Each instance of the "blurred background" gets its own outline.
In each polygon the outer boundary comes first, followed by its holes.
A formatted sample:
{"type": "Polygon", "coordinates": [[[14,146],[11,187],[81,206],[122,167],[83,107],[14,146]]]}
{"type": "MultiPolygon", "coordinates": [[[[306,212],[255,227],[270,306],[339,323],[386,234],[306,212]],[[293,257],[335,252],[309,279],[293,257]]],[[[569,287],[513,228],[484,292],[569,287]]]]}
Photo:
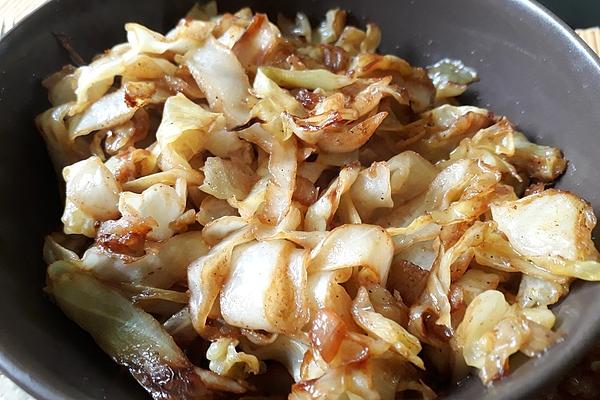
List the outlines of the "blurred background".
{"type": "Polygon", "coordinates": [[[600,25],[600,0],[537,0],[544,5],[560,17],[571,26],[575,28],[587,28],[600,25]]]}

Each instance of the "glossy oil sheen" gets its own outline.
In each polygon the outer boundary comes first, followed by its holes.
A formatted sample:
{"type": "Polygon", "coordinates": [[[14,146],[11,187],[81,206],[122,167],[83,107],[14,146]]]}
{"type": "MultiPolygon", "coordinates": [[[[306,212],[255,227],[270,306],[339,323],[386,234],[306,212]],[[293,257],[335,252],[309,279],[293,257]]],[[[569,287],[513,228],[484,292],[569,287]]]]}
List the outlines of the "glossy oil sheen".
{"type": "MultiPolygon", "coordinates": [[[[33,125],[33,116],[49,107],[39,80],[68,62],[66,54],[54,39],[52,32],[69,34],[75,47],[86,59],[118,42],[126,40],[122,25],[130,20],[165,32],[192,5],[193,1],[167,0],[107,0],[101,1],[55,0],[32,15],[0,42],[0,186],[3,192],[0,201],[0,368],[40,399],[92,399],[131,400],[148,398],[126,372],[112,363],[77,326],[65,317],[43,296],[44,270],[41,255],[42,235],[58,228],[60,209],[57,178],[52,169],[42,141],[33,125]]],[[[535,3],[523,0],[398,0],[324,1],[295,2],[312,18],[320,18],[328,8],[339,5],[350,10],[358,24],[375,20],[383,30],[382,51],[399,55],[418,65],[426,65],[444,57],[458,58],[479,71],[482,80],[467,93],[465,101],[505,114],[532,139],[562,148],[571,162],[560,186],[580,193],[593,204],[597,212],[600,207],[598,153],[600,145],[600,68],[598,59],[562,24],[535,3]]],[[[485,389],[474,378],[449,394],[450,398],[505,399],[529,398],[547,386],[577,359],[600,330],[600,286],[586,283],[574,285],[572,292],[559,308],[559,329],[567,334],[566,339],[542,357],[525,363],[507,378],[490,389],[485,389]]],[[[248,5],[271,14],[297,11],[290,1],[220,1],[221,9],[232,11],[248,5]]]]}

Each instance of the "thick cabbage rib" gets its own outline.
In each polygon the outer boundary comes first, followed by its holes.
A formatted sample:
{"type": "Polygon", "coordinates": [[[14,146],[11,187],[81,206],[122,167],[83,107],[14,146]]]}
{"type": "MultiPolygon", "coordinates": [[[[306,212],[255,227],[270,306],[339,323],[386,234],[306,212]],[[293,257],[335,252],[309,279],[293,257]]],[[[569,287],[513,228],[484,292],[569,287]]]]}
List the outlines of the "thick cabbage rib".
{"type": "MultiPolygon", "coordinates": [[[[222,398],[224,394],[213,390],[217,386],[203,379],[204,372],[200,374],[161,326],[152,316],[138,309],[117,292],[71,264],[60,261],[51,265],[48,270],[50,291],[63,311],[89,333],[93,336],[98,345],[118,363],[128,368],[137,381],[150,392],[155,399],[172,398],[222,398]]],[[[222,390],[226,388],[235,393],[243,393],[246,389],[235,381],[215,376],[214,379],[219,382],[218,389],[222,390]]]]}

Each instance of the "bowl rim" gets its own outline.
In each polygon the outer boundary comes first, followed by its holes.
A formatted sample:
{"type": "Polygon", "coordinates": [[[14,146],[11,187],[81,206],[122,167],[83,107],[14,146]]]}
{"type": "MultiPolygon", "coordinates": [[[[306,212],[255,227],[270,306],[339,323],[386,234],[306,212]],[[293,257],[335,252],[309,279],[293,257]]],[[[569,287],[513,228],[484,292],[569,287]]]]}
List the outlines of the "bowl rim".
{"type": "MultiPolygon", "coordinates": [[[[510,0],[508,6],[516,5],[527,8],[532,18],[537,18],[546,23],[574,47],[577,57],[585,59],[587,63],[593,66],[600,78],[600,57],[570,26],[537,0],[510,0]]],[[[59,387],[47,385],[43,380],[37,380],[38,373],[30,373],[20,367],[16,357],[9,355],[10,351],[0,343],[0,372],[36,400],[57,400],[66,399],[64,391],[59,387]]],[[[586,348],[600,338],[600,324],[592,329],[590,334],[571,346],[572,350],[564,360],[565,368],[558,370],[547,368],[540,370],[536,384],[532,383],[526,391],[530,394],[541,387],[553,378],[559,376],[571,366],[581,359],[586,348]]],[[[7,31],[0,39],[0,52],[2,49],[2,45],[9,41],[21,28],[59,4],[61,0],[50,0],[41,4],[7,31]]],[[[94,399],[86,396],[87,399],[94,400],[94,399]]]]}

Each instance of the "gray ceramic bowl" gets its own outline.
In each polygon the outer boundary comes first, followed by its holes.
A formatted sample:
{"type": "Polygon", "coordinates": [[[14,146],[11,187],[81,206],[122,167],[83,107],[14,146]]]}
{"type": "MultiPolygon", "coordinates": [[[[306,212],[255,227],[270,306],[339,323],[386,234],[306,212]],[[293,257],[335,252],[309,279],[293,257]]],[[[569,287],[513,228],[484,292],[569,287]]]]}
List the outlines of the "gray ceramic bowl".
{"type": "MultiPolygon", "coordinates": [[[[60,208],[56,177],[52,170],[43,142],[33,126],[33,117],[49,106],[39,80],[68,62],[67,55],[56,42],[53,33],[64,33],[72,37],[74,46],[86,59],[124,39],[123,23],[136,20],[158,30],[167,30],[191,5],[193,0],[110,0],[98,1],[56,0],[46,5],[24,21],[0,42],[0,186],[3,190],[0,205],[0,368],[38,399],[144,399],[146,395],[124,371],[113,364],[78,327],[61,314],[42,294],[45,267],[40,259],[43,234],[58,228],[60,208]]],[[[571,163],[559,186],[577,191],[590,201],[598,213],[600,205],[598,153],[600,139],[600,60],[561,22],[536,3],[524,0],[404,0],[304,1],[298,6],[279,0],[222,0],[219,5],[230,11],[249,5],[260,11],[292,13],[298,7],[317,19],[330,7],[341,6],[349,9],[359,24],[366,20],[376,21],[384,31],[382,50],[400,55],[420,66],[444,57],[458,58],[479,70],[482,82],[472,86],[465,100],[508,116],[535,140],[563,148],[571,163]]],[[[558,307],[559,329],[567,334],[566,340],[541,357],[527,362],[491,389],[485,389],[474,379],[451,393],[450,398],[505,399],[530,398],[559,377],[584,351],[600,332],[600,287],[595,284],[574,284],[572,292],[558,307]]]]}

